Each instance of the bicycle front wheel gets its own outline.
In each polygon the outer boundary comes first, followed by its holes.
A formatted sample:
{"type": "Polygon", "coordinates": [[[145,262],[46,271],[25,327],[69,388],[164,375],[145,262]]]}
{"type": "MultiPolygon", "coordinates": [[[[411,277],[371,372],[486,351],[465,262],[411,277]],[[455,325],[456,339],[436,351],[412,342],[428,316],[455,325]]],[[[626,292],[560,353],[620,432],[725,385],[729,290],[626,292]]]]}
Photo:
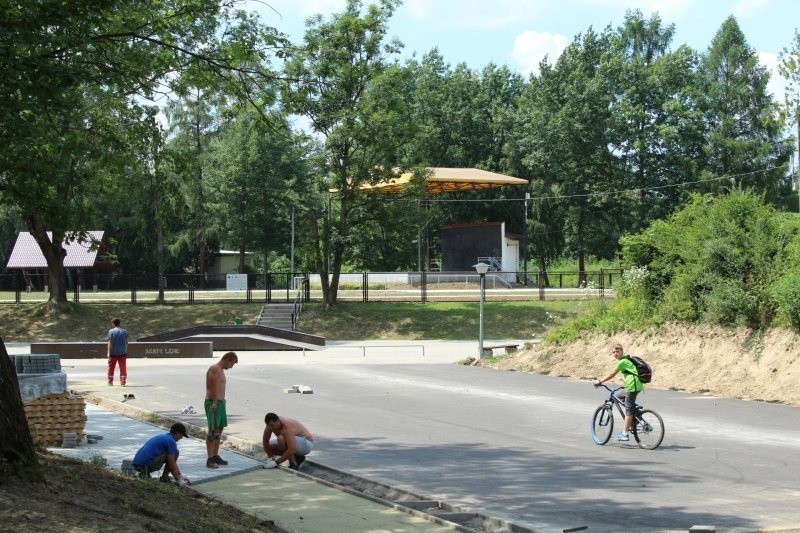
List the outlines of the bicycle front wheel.
{"type": "Polygon", "coordinates": [[[656,448],[662,443],[664,436],[664,428],[663,421],[660,415],[654,411],[646,409],[638,412],[634,419],[634,424],[632,428],[633,435],[640,448],[652,450],[656,448]]]}
{"type": "Polygon", "coordinates": [[[613,432],[614,419],[613,415],[612,406],[609,404],[604,404],[597,408],[593,416],[592,421],[591,432],[594,442],[599,445],[603,445],[607,443],[613,432]]]}

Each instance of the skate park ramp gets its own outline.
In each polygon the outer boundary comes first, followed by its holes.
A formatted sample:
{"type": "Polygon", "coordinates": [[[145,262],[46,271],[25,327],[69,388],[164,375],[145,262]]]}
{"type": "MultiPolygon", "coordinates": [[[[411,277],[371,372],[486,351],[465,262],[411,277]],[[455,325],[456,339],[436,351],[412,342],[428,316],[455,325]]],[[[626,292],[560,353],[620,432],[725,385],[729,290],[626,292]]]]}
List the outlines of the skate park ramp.
{"type": "Polygon", "coordinates": [[[212,341],[214,351],[278,351],[282,350],[291,351],[320,350],[325,349],[325,338],[310,334],[262,325],[250,324],[241,325],[224,324],[220,325],[201,325],[162,333],[137,339],[141,342],[198,341],[212,341]]]}

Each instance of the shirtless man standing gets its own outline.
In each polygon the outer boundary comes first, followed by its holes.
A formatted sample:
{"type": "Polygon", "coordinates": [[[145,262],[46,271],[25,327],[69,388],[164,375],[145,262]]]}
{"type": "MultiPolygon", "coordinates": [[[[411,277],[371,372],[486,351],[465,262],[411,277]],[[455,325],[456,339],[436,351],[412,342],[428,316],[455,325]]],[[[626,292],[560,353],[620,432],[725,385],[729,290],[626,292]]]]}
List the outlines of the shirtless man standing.
{"type": "Polygon", "coordinates": [[[279,464],[288,459],[290,468],[297,470],[311,451],[313,447],[313,435],[303,424],[296,420],[286,417],[279,417],[276,413],[266,413],[265,420],[266,427],[264,431],[262,443],[264,450],[270,458],[279,464]],[[270,442],[273,433],[276,437],[276,441],[274,445],[270,442]]]}
{"type": "Polygon", "coordinates": [[[206,376],[206,393],[204,406],[208,424],[207,442],[206,440],[208,458],[206,464],[207,468],[217,468],[221,465],[228,465],[227,461],[222,459],[218,454],[223,430],[227,425],[227,416],[225,399],[226,385],[226,377],[224,371],[232,368],[238,361],[238,355],[233,352],[228,352],[215,364],[209,367],[206,376]]]}

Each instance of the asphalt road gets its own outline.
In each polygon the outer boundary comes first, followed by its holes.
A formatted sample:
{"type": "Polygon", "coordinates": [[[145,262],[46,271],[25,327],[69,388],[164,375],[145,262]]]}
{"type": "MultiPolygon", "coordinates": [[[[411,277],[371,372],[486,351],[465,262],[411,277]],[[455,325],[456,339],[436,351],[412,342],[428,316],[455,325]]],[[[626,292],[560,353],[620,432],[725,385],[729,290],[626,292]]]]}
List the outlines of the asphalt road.
{"type": "MultiPolygon", "coordinates": [[[[637,449],[635,442],[596,446],[589,435],[590,416],[605,396],[588,381],[501,371],[451,364],[474,351],[474,343],[425,343],[424,356],[419,344],[372,343],[368,346],[334,346],[323,352],[240,352],[240,363],[228,372],[229,435],[260,443],[265,412],[272,411],[302,420],[317,437],[311,460],[538,530],[555,531],[585,525],[592,531],[686,531],[694,525],[715,525],[718,531],[800,528],[800,410],[780,405],[733,400],[649,388],[639,402],[661,413],[667,433],[661,447],[653,451],[637,449]],[[284,391],[297,384],[312,387],[314,394],[291,394],[284,391]]],[[[106,387],[103,360],[63,360],[71,388],[110,396],[134,393],[133,405],[204,426],[203,417],[179,414],[187,404],[202,412],[205,369],[222,355],[216,352],[215,359],[130,360],[128,388],[106,387]]]]}

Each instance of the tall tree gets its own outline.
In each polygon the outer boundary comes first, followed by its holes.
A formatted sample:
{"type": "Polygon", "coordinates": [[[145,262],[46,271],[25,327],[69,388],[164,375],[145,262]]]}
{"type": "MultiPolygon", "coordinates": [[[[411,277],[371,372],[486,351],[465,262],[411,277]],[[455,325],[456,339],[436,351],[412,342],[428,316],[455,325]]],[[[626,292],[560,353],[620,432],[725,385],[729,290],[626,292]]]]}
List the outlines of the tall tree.
{"type": "Polygon", "coordinates": [[[205,283],[208,263],[209,239],[216,241],[218,229],[210,224],[209,212],[208,175],[210,171],[209,156],[210,145],[222,127],[224,103],[221,96],[213,90],[206,90],[197,86],[184,90],[181,98],[170,105],[167,113],[170,124],[170,132],[173,136],[170,141],[170,149],[181,164],[172,169],[178,174],[174,178],[179,183],[183,202],[183,217],[185,224],[169,245],[171,252],[176,255],[182,251],[190,251],[195,269],[200,276],[201,283],[205,283]]]}
{"type": "Polygon", "coordinates": [[[684,45],[673,51],[669,50],[675,31],[674,25],[665,25],[656,13],[646,20],[639,10],[626,13],[624,23],[616,30],[613,41],[614,67],[611,75],[614,88],[613,126],[610,139],[612,151],[620,157],[626,170],[627,182],[617,182],[617,187],[639,192],[629,219],[629,229],[636,231],[653,220],[669,214],[681,201],[680,190],[673,185],[694,180],[692,163],[696,158],[701,137],[697,133],[700,117],[691,113],[697,105],[691,88],[696,85],[694,75],[695,58],[693,51],[684,45]],[[688,143],[688,149],[684,150],[683,143],[688,143]],[[686,137],[674,140],[680,134],[686,137]]]}
{"type": "MultiPolygon", "coordinates": [[[[137,156],[152,134],[136,97],[151,97],[168,84],[172,74],[200,61],[228,80],[228,85],[245,93],[252,85],[240,81],[272,76],[253,58],[264,58],[270,49],[262,47],[264,36],[272,35],[252,24],[236,23],[250,20],[215,0],[167,0],[158,2],[22,0],[0,4],[0,104],[0,202],[15,207],[46,258],[50,279],[49,310],[59,312],[66,304],[65,280],[63,275],[64,239],[83,235],[94,203],[108,192],[110,181],[124,175],[123,168],[143,163],[137,156]],[[234,39],[237,46],[226,45],[234,39]]],[[[3,443],[24,443],[25,424],[4,422],[25,417],[20,403],[3,402],[3,443]]],[[[0,381],[5,395],[14,395],[7,354],[0,352],[0,381]]],[[[11,460],[26,463],[31,450],[23,444],[11,460]]]]}
{"type": "Polygon", "coordinates": [[[336,305],[339,279],[351,228],[351,215],[359,206],[359,187],[363,184],[391,174],[399,159],[399,148],[405,144],[410,134],[402,92],[404,78],[402,70],[388,60],[401,49],[398,42],[385,40],[388,21],[399,4],[399,0],[384,0],[369,6],[362,15],[362,3],[357,0],[348,0],[345,10],[325,21],[320,15],[310,19],[303,43],[288,54],[285,73],[289,81],[283,95],[283,100],[288,111],[308,118],[313,131],[323,139],[326,158],[325,169],[329,187],[335,190],[329,203],[328,216],[309,221],[320,229],[320,260],[318,264],[321,277],[324,302],[327,308],[336,305]]]}
{"type": "Polygon", "coordinates": [[[723,177],[730,176],[741,185],[766,193],[767,198],[774,203],[782,194],[781,189],[785,189],[785,165],[790,152],[781,134],[783,125],[778,118],[778,109],[767,89],[770,74],[759,62],[757,54],[748,44],[735,18],[731,16],[723,22],[701,62],[703,105],[708,126],[707,143],[707,169],[710,174],[723,177]]]}
{"type": "Polygon", "coordinates": [[[0,6],[0,49],[0,68],[5,74],[0,80],[0,142],[5,147],[0,156],[0,201],[15,206],[42,250],[50,273],[50,308],[56,310],[67,301],[63,275],[63,240],[82,235],[93,196],[110,189],[107,181],[136,158],[127,148],[137,141],[130,129],[142,115],[134,97],[148,97],[166,88],[172,74],[200,61],[227,80],[229,87],[238,87],[245,93],[250,86],[241,79],[269,76],[252,58],[264,58],[270,49],[262,47],[263,39],[275,37],[217,0],[172,0],[148,3],[113,0],[99,4],[91,1],[22,0],[0,6]],[[235,39],[237,46],[227,45],[235,39]]]}
{"type": "MultiPolygon", "coordinates": [[[[795,134],[797,144],[796,151],[800,152],[800,33],[796,30],[792,43],[790,46],[781,51],[779,69],[780,74],[789,82],[782,107],[782,114],[785,119],[789,121],[793,121],[796,129],[795,134]]],[[[800,197],[800,166],[798,166],[796,180],[796,185],[797,193],[800,197]]]]}
{"type": "Polygon", "coordinates": [[[213,225],[221,228],[221,242],[239,251],[239,271],[245,272],[244,251],[260,251],[263,256],[263,263],[268,270],[270,252],[275,251],[288,255],[292,206],[298,204],[296,189],[302,181],[302,160],[305,155],[298,139],[293,133],[285,119],[273,112],[266,120],[261,115],[251,110],[242,113],[221,132],[219,139],[211,148],[209,171],[210,215],[215,221],[213,225]]]}
{"type": "Polygon", "coordinates": [[[542,63],[539,77],[532,79],[520,106],[517,133],[518,151],[526,154],[522,161],[533,178],[531,184],[534,200],[532,247],[542,269],[555,255],[561,245],[579,260],[579,269],[583,274],[587,255],[607,256],[613,253],[619,232],[619,199],[605,194],[616,189],[621,178],[621,168],[618,158],[609,151],[609,132],[612,122],[613,88],[609,81],[610,57],[610,32],[597,33],[590,29],[586,34],[576,37],[553,65],[542,63]]]}

